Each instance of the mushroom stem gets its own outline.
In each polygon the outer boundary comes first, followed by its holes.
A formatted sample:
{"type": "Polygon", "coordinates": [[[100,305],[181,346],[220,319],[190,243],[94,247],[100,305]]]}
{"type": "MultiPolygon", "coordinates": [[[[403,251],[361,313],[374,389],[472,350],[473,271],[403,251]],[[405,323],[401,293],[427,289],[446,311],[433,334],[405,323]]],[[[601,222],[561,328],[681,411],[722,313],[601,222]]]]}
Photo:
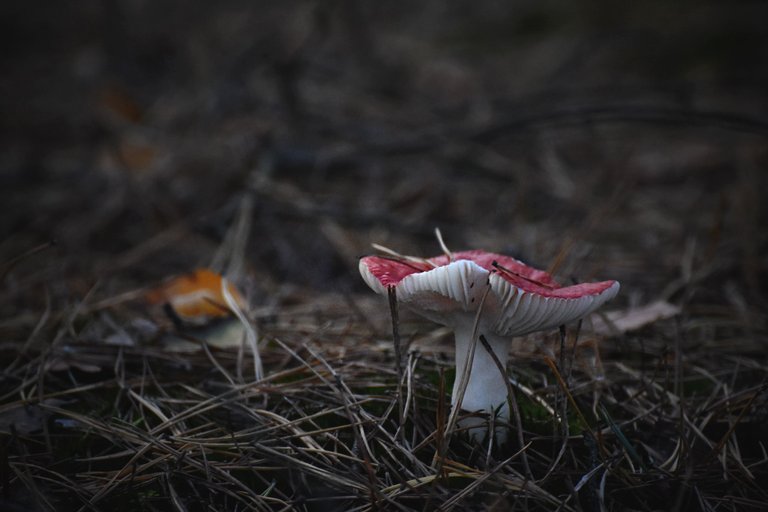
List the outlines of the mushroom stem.
{"type": "MultiPolygon", "coordinates": [[[[466,388],[460,406],[462,410],[479,413],[490,416],[498,411],[498,418],[505,420],[509,418],[507,375],[500,372],[494,360],[482,343],[473,339],[473,325],[464,325],[455,327],[456,357],[456,378],[454,382],[452,396],[452,406],[456,408],[462,379],[473,343],[476,343],[474,354],[466,388]]],[[[479,332],[477,336],[483,335],[497,358],[504,364],[508,360],[510,340],[487,333],[479,332]]],[[[479,417],[469,421],[462,421],[461,426],[471,427],[469,432],[474,439],[485,435],[487,428],[475,428],[485,423],[485,419],[479,417]]]]}

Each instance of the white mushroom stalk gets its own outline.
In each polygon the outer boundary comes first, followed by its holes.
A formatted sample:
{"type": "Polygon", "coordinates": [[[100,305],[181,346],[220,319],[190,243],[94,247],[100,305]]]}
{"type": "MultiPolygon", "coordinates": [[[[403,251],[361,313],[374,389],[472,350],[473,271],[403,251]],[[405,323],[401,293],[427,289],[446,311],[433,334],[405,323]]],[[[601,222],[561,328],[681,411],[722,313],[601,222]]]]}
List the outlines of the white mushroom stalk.
{"type": "Polygon", "coordinates": [[[509,417],[507,374],[499,371],[493,356],[505,366],[509,356],[510,342],[513,337],[553,328],[588,315],[618,293],[619,282],[607,281],[562,287],[546,272],[530,267],[511,257],[480,251],[455,252],[427,259],[404,257],[392,251],[385,256],[368,256],[360,260],[359,269],[364,280],[377,293],[386,295],[389,287],[395,287],[398,301],[424,317],[453,329],[456,343],[456,375],[452,395],[452,407],[478,414],[471,420],[464,420],[462,426],[472,427],[469,432],[476,440],[487,434],[487,429],[478,427],[494,414],[504,423],[509,417]],[[463,395],[459,404],[462,377],[469,364],[469,373],[463,395]],[[493,355],[477,340],[480,336],[484,338],[493,355]],[[474,355],[468,364],[474,344],[474,355]],[[477,314],[482,301],[482,310],[477,314]]]}

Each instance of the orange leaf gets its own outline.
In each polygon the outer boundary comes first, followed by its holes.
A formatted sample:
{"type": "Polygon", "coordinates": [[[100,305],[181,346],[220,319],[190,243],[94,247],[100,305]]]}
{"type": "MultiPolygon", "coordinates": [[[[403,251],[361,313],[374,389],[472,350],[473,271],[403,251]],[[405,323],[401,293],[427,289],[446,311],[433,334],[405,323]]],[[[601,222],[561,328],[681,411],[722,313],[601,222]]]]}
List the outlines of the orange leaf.
{"type": "MultiPolygon", "coordinates": [[[[197,269],[193,272],[174,278],[162,285],[148,292],[146,297],[148,302],[152,304],[168,303],[182,320],[198,323],[203,323],[212,318],[227,316],[231,312],[222,293],[222,276],[208,269],[197,269]]],[[[242,296],[232,284],[228,283],[228,290],[238,307],[245,309],[245,302],[242,296]]]]}
{"type": "Polygon", "coordinates": [[[143,116],[142,109],[134,99],[125,91],[118,87],[113,86],[104,88],[101,92],[99,100],[103,107],[112,114],[121,119],[132,123],[136,123],[140,122],[143,116]]]}
{"type": "Polygon", "coordinates": [[[157,150],[149,144],[138,141],[125,139],[119,142],[117,149],[117,155],[121,163],[130,170],[139,171],[148,169],[156,158],[157,154],[157,150]]]}

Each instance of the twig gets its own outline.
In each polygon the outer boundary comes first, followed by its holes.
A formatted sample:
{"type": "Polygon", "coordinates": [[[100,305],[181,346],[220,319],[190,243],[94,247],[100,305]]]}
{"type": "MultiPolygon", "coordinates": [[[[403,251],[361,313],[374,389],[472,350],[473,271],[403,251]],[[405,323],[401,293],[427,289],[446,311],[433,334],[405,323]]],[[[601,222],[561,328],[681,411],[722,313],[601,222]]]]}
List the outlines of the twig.
{"type": "Polygon", "coordinates": [[[263,369],[262,362],[258,346],[258,336],[255,328],[237,303],[229,289],[229,281],[225,278],[221,278],[221,287],[222,295],[230,309],[242,324],[245,330],[245,338],[248,344],[252,354],[254,370],[254,380],[258,382],[263,379],[263,369]]]}
{"type": "Polygon", "coordinates": [[[454,262],[454,257],[452,252],[450,251],[445,243],[440,230],[437,226],[435,229],[435,235],[442,250],[450,262],[454,262]]]}
{"type": "Polygon", "coordinates": [[[0,282],[3,281],[8,274],[18,263],[27,258],[44,251],[56,245],[55,241],[50,241],[34,247],[21,254],[14,257],[8,261],[3,263],[0,272],[0,282]]]}
{"type": "Polygon", "coordinates": [[[468,383],[478,339],[478,331],[481,315],[482,315],[485,301],[491,290],[490,282],[487,282],[485,290],[481,298],[475,317],[472,333],[472,340],[470,343],[465,365],[464,370],[461,375],[455,377],[460,379],[455,401],[446,423],[445,430],[441,444],[433,457],[432,466],[438,465],[438,470],[441,465],[458,417],[461,411],[461,406],[468,383]]]}
{"type": "Polygon", "coordinates": [[[401,342],[399,330],[398,304],[397,301],[396,288],[392,286],[387,287],[392,324],[392,329],[395,357],[395,364],[397,376],[397,383],[396,392],[398,412],[398,419],[399,423],[397,431],[397,437],[402,441],[404,438],[404,432],[405,428],[404,421],[404,412],[402,396],[402,384],[403,380],[402,361],[401,342]]]}
{"type": "Polygon", "coordinates": [[[484,335],[480,335],[479,340],[496,365],[504,380],[507,387],[509,404],[511,410],[514,415],[516,425],[518,443],[521,451],[523,464],[526,474],[529,479],[533,480],[532,472],[529,463],[526,451],[522,449],[526,446],[524,438],[522,422],[515,392],[511,384],[504,366],[492,349],[484,335]]]}

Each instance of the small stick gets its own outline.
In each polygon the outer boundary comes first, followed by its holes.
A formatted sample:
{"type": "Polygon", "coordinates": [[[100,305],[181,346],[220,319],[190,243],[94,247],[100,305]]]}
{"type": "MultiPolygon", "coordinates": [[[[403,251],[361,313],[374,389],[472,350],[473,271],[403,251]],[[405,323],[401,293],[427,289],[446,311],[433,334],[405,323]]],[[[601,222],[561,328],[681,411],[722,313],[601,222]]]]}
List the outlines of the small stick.
{"type": "Polygon", "coordinates": [[[464,370],[461,375],[456,375],[455,379],[460,379],[456,396],[446,424],[441,445],[438,445],[438,451],[433,455],[432,466],[436,468],[436,473],[441,474],[446,452],[458,417],[461,411],[461,406],[468,383],[478,339],[478,331],[481,317],[486,299],[491,289],[490,282],[486,282],[486,290],[485,290],[481,298],[475,317],[472,332],[472,340],[469,346],[467,357],[464,370]]]}
{"type": "Polygon", "coordinates": [[[515,391],[509,380],[504,366],[492,349],[484,335],[480,335],[479,340],[494,362],[504,379],[507,387],[509,405],[514,415],[517,433],[517,438],[524,467],[527,476],[532,480],[533,476],[529,464],[526,451],[526,444],[525,444],[521,417],[516,397],[515,391]]]}
{"type": "Polygon", "coordinates": [[[736,428],[749,410],[750,410],[754,401],[765,389],[767,384],[766,384],[765,380],[760,386],[758,390],[754,392],[747,402],[738,416],[729,429],[722,437],[717,444],[711,451],[707,459],[708,460],[718,455],[734,432],[736,428]]]}
{"type": "Polygon", "coordinates": [[[56,242],[53,240],[39,245],[28,250],[21,254],[14,257],[8,261],[3,263],[2,268],[0,271],[0,281],[2,281],[15,265],[23,260],[56,245],[56,242]]]}
{"type": "Polygon", "coordinates": [[[436,452],[437,454],[441,449],[445,433],[445,425],[446,421],[445,408],[445,392],[446,388],[444,367],[440,366],[439,368],[438,397],[436,407],[436,426],[435,430],[436,452]]]}
{"type": "Polygon", "coordinates": [[[496,269],[508,275],[512,276],[517,277],[541,287],[553,290],[557,289],[557,287],[532,278],[524,275],[520,273],[507,268],[498,263],[496,260],[492,261],[492,266],[496,269]]]}
{"type": "Polygon", "coordinates": [[[394,259],[398,261],[404,262],[408,262],[417,263],[428,265],[432,268],[436,268],[438,266],[427,259],[404,255],[401,254],[391,249],[379,244],[374,243],[370,245],[376,250],[385,254],[394,259]]]}
{"type": "Polygon", "coordinates": [[[437,226],[435,229],[435,235],[441,248],[444,253],[448,258],[450,262],[454,262],[454,257],[452,252],[448,249],[443,239],[440,229],[437,226]]]}
{"type": "Polygon", "coordinates": [[[566,325],[559,325],[560,345],[560,358],[559,368],[561,372],[565,372],[565,364],[566,360],[565,355],[565,343],[567,336],[566,325]]]}
{"type": "MultiPolygon", "coordinates": [[[[584,424],[589,433],[594,436],[594,433],[589,423],[575,401],[567,386],[567,385],[557,367],[557,365],[552,358],[545,356],[544,361],[549,366],[561,387],[577,414],[584,424]]],[[[567,425],[567,419],[564,415],[563,419],[565,424],[567,425]]]]}
{"type": "Polygon", "coordinates": [[[402,382],[403,378],[402,363],[401,341],[399,330],[399,320],[396,288],[390,285],[387,289],[392,322],[392,330],[395,355],[395,364],[397,376],[397,387],[396,392],[398,408],[398,416],[399,424],[397,434],[401,439],[404,435],[404,413],[402,395],[402,382]]]}
{"type": "MultiPolygon", "coordinates": [[[[560,325],[559,328],[560,350],[559,357],[559,371],[558,375],[561,375],[565,370],[565,342],[567,334],[565,325],[560,325]]],[[[568,438],[567,411],[567,399],[565,396],[565,392],[567,388],[567,382],[562,385],[563,396],[558,393],[558,397],[562,396],[561,411],[561,416],[565,421],[560,425],[563,425],[562,434],[564,438],[568,438]]],[[[562,377],[560,377],[561,381],[562,377]]]]}
{"type": "Polygon", "coordinates": [[[229,282],[226,278],[222,278],[221,283],[221,289],[222,295],[229,308],[241,323],[245,330],[245,341],[247,342],[252,353],[254,370],[254,380],[259,381],[263,379],[263,367],[258,345],[258,334],[254,325],[248,319],[245,313],[235,300],[229,289],[229,282]]]}

